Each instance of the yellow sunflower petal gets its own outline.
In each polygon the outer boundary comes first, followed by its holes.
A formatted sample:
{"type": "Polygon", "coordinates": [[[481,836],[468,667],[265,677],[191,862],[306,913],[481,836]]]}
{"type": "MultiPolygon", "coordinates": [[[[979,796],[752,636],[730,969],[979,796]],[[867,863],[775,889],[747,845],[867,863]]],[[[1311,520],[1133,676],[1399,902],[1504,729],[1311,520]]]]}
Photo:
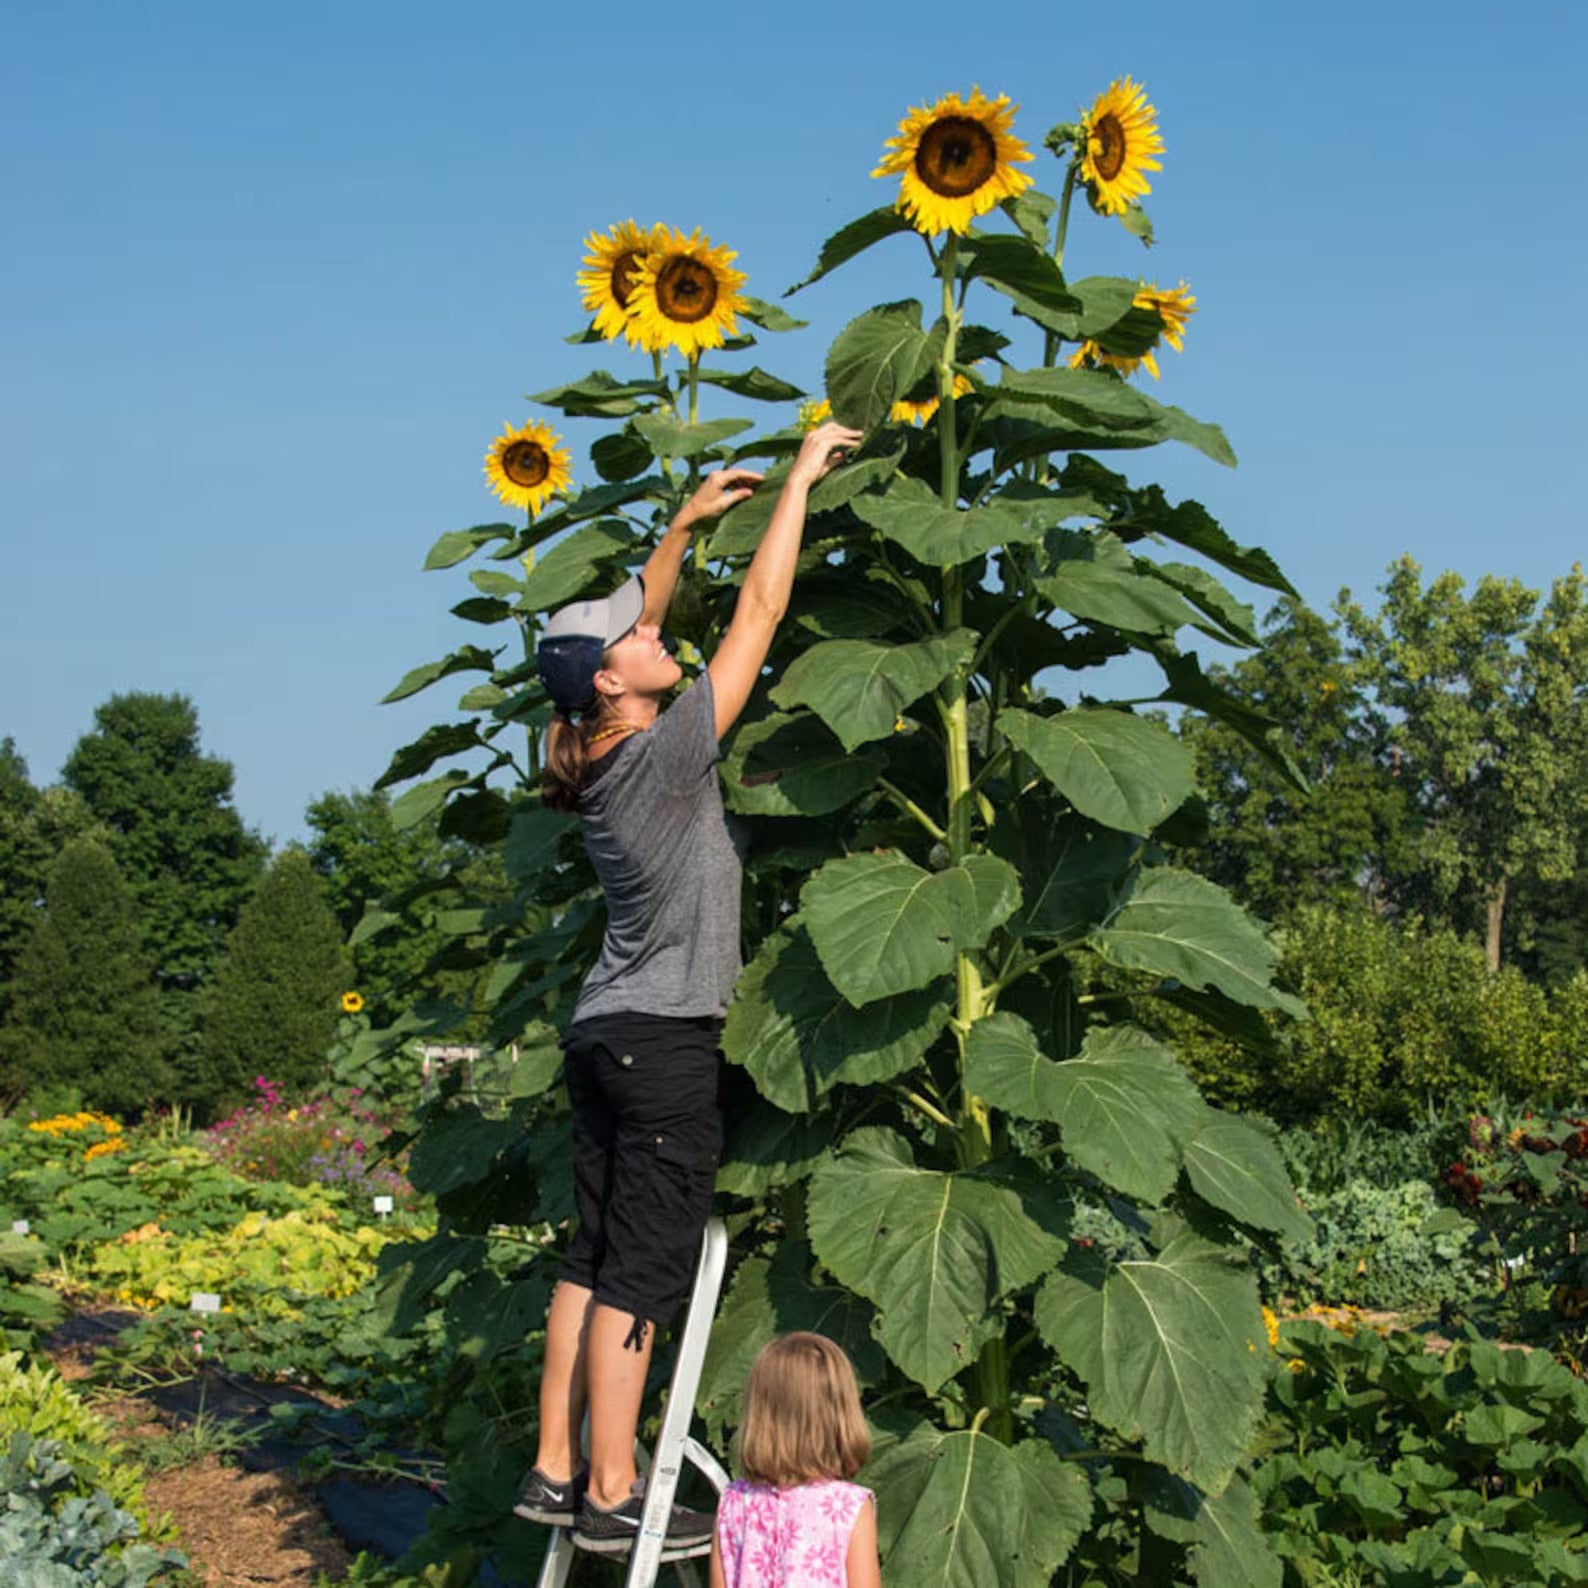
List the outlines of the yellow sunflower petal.
{"type": "Polygon", "coordinates": [[[738,335],[736,316],[746,305],[740,290],[749,278],[731,267],[737,253],[725,247],[715,247],[697,228],[689,237],[674,228],[660,227],[650,250],[634,271],[628,309],[638,345],[655,354],[674,348],[688,358],[704,350],[721,346],[727,336],[738,335]]]}
{"type": "Polygon", "coordinates": [[[516,429],[510,426],[493,442],[485,458],[485,471],[489,484],[503,503],[537,514],[548,498],[566,489],[571,482],[570,453],[559,446],[560,438],[542,421],[532,421],[516,429]]]}
{"type": "MultiPolygon", "coordinates": [[[[1196,312],[1196,300],[1183,280],[1177,288],[1165,289],[1143,285],[1133,297],[1133,307],[1153,311],[1163,323],[1158,337],[1177,352],[1183,351],[1184,329],[1191,315],[1196,312]]],[[[1129,356],[1110,352],[1095,339],[1085,339],[1069,360],[1069,367],[1076,369],[1112,368],[1127,377],[1144,366],[1156,381],[1160,376],[1155,353],[1157,343],[1139,355],[1129,356]]]]}
{"type": "Polygon", "coordinates": [[[1160,170],[1164,146],[1156,122],[1156,110],[1146,99],[1146,90],[1127,77],[1113,82],[1083,115],[1079,170],[1094,208],[1103,214],[1120,215],[1152,189],[1143,172],[1160,170]]]}
{"type": "Polygon", "coordinates": [[[991,101],[976,87],[967,98],[951,92],[929,107],[913,107],[900,123],[898,135],[886,141],[886,152],[873,177],[901,176],[897,206],[923,234],[934,235],[950,229],[963,235],[975,218],[1030,186],[1033,179],[1013,166],[1033,158],[1025,144],[1010,132],[1015,106],[1003,95],[991,101]]]}
{"type": "Polygon", "coordinates": [[[635,272],[641,260],[662,240],[663,227],[640,228],[632,219],[612,226],[607,237],[593,232],[586,240],[587,251],[577,278],[584,308],[595,315],[595,329],[610,341],[622,334],[632,346],[638,341],[630,309],[635,272]]]}

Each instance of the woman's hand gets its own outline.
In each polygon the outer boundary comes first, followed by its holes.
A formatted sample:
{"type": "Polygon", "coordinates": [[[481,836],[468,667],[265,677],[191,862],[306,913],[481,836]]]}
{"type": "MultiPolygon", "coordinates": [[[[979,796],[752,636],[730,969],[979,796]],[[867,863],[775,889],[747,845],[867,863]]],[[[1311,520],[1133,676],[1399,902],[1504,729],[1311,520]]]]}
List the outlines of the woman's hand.
{"type": "Polygon", "coordinates": [[[845,427],[833,422],[827,422],[808,433],[805,437],[788,476],[788,483],[802,485],[808,489],[824,477],[843,460],[844,451],[857,448],[863,439],[863,432],[845,427]]]}
{"type": "Polygon", "coordinates": [[[747,499],[764,476],[758,471],[738,467],[709,473],[673,522],[681,527],[689,528],[698,523],[719,517],[731,507],[747,499]]]}

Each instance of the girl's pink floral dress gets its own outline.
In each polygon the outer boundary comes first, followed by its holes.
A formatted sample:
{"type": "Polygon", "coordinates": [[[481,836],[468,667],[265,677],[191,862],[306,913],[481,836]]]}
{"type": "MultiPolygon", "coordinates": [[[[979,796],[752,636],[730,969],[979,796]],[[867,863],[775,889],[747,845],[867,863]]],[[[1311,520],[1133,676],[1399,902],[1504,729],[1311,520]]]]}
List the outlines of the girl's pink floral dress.
{"type": "Polygon", "coordinates": [[[851,1533],[862,1506],[872,1499],[871,1490],[842,1480],[817,1481],[782,1490],[760,1483],[738,1480],[729,1484],[719,1502],[717,1532],[727,1588],[846,1588],[845,1561],[851,1533]]]}

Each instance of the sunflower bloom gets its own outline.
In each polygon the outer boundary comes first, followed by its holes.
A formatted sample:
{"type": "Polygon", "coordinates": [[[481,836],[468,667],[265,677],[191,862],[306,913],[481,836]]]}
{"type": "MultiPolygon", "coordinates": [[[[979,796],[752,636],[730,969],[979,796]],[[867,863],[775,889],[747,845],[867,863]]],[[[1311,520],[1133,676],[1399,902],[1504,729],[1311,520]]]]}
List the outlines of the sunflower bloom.
{"type": "Polygon", "coordinates": [[[350,1014],[358,1014],[364,1007],[364,1000],[361,994],[356,991],[346,991],[341,997],[341,1008],[344,1013],[350,1014]]]}
{"type": "Polygon", "coordinates": [[[640,228],[632,219],[612,226],[607,237],[593,232],[586,240],[587,253],[577,279],[584,309],[594,314],[595,329],[609,341],[623,335],[632,346],[639,342],[629,308],[635,275],[641,261],[665,239],[663,227],[640,228]]]}
{"type": "MultiPolygon", "coordinates": [[[[894,403],[890,411],[890,421],[900,423],[910,423],[918,427],[924,426],[938,411],[940,400],[935,394],[922,401],[899,400],[894,403]]],[[[955,374],[953,384],[953,391],[956,398],[970,394],[974,388],[968,377],[962,374],[955,374]]]]}
{"type": "Polygon", "coordinates": [[[748,277],[731,266],[738,254],[725,247],[714,247],[698,228],[688,236],[673,228],[659,227],[653,235],[653,250],[639,261],[632,275],[628,310],[639,346],[655,354],[674,348],[690,359],[705,349],[721,347],[726,337],[739,334],[735,315],[746,307],[740,291],[748,277]]]}
{"type": "Polygon", "coordinates": [[[913,107],[899,125],[898,136],[886,140],[887,151],[872,177],[901,176],[897,206],[921,233],[933,236],[946,230],[964,234],[974,219],[1031,185],[1031,177],[1013,167],[1034,158],[1024,143],[1010,133],[1015,107],[1005,95],[989,101],[977,87],[967,99],[950,93],[929,107],[913,107]]]}
{"type": "Polygon", "coordinates": [[[570,454],[559,446],[560,438],[543,422],[531,421],[520,428],[505,427],[503,434],[494,441],[485,458],[485,472],[489,483],[502,503],[537,513],[550,497],[566,489],[572,480],[569,468],[570,454]]]}
{"type": "Polygon", "coordinates": [[[796,423],[799,430],[809,432],[832,418],[832,408],[830,400],[823,398],[802,403],[797,414],[796,423]]]}
{"type": "Polygon", "coordinates": [[[1079,170],[1095,210],[1108,215],[1121,215],[1152,189],[1143,172],[1161,170],[1160,156],[1165,150],[1157,125],[1155,108],[1147,101],[1145,89],[1127,78],[1114,81],[1083,116],[1079,170]]]}
{"type": "MultiPolygon", "coordinates": [[[[1133,307],[1154,312],[1162,322],[1161,339],[1177,352],[1182,352],[1184,331],[1190,316],[1196,312],[1196,299],[1183,280],[1178,287],[1171,289],[1143,286],[1133,298],[1133,307]]],[[[1155,380],[1160,378],[1154,348],[1138,356],[1127,356],[1108,352],[1096,339],[1086,339],[1068,361],[1071,368],[1113,368],[1128,376],[1144,366],[1155,380]]]]}

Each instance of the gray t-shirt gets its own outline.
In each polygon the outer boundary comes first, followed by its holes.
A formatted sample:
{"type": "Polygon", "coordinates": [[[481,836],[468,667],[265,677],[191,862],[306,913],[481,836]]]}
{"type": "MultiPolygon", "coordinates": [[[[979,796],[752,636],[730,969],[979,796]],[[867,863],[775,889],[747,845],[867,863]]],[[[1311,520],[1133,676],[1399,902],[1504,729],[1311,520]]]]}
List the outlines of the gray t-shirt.
{"type": "Polygon", "coordinates": [[[582,986],[573,1021],[627,1011],[679,1018],[724,1015],[740,966],[740,864],[727,829],[715,765],[719,759],[710,676],[704,673],[659,715],[650,730],[632,735],[594,767],[579,801],[584,843],[604,890],[608,918],[600,958],[582,986]]]}

